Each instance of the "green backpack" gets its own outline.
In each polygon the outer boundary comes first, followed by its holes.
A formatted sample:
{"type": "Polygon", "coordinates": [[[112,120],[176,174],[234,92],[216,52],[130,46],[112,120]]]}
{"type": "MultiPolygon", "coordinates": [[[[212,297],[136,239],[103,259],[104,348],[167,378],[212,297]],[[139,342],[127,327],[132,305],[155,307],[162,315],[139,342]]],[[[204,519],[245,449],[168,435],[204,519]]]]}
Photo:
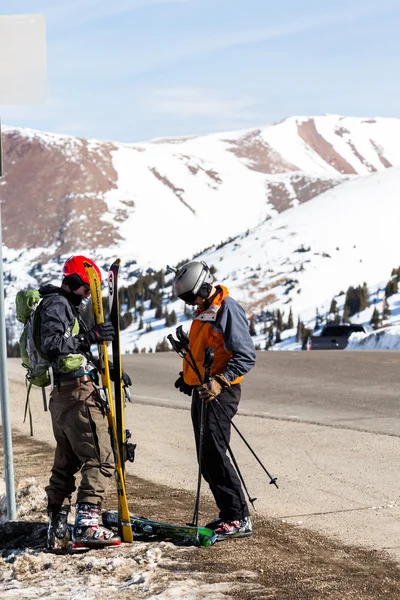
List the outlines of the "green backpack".
{"type": "Polygon", "coordinates": [[[50,385],[50,376],[49,369],[50,363],[48,358],[40,349],[40,317],[38,307],[41,301],[41,296],[37,290],[20,290],[16,296],[16,315],[18,320],[25,325],[19,341],[20,352],[22,365],[26,370],[26,379],[30,386],[34,385],[42,388],[50,385]]]}

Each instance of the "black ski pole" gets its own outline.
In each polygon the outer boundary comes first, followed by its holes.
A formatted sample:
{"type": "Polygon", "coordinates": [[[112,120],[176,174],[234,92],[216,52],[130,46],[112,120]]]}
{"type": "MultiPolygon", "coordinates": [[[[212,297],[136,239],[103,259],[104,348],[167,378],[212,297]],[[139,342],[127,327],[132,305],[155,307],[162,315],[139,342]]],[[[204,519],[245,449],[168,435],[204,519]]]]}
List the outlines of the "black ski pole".
{"type": "Polygon", "coordinates": [[[216,397],[215,401],[225,415],[230,421],[235,430],[241,438],[250,451],[256,459],[264,471],[270,479],[270,484],[274,485],[278,488],[277,482],[277,477],[272,477],[257,455],[252,448],[245,438],[239,430],[233,421],[229,416],[226,411],[216,397]]]}
{"type": "MultiPolygon", "coordinates": [[[[198,527],[199,510],[201,485],[202,471],[203,445],[204,435],[204,428],[207,409],[207,405],[201,401],[200,427],[198,455],[198,476],[196,496],[192,524],[196,527],[198,527]]],[[[204,359],[203,363],[204,371],[204,383],[208,383],[210,379],[210,372],[214,358],[214,352],[212,347],[207,347],[204,352],[204,359]]]]}
{"type": "Polygon", "coordinates": [[[223,430],[221,422],[216,412],[215,408],[213,404],[214,401],[211,401],[211,408],[213,411],[214,416],[216,420],[222,436],[226,445],[231,458],[240,480],[246,493],[247,497],[253,508],[256,512],[256,509],[254,503],[257,499],[256,497],[251,497],[248,490],[243,477],[230,445],[223,430]]]}

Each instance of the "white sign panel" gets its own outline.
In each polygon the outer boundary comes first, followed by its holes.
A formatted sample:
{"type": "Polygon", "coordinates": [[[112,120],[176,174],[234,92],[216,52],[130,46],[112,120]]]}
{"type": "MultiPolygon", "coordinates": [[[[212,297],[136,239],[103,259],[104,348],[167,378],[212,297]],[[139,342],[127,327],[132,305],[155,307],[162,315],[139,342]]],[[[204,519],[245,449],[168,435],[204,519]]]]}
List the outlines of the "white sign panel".
{"type": "Polygon", "coordinates": [[[44,15],[0,15],[0,105],[29,104],[37,104],[45,102],[46,96],[46,27],[44,15]]]}

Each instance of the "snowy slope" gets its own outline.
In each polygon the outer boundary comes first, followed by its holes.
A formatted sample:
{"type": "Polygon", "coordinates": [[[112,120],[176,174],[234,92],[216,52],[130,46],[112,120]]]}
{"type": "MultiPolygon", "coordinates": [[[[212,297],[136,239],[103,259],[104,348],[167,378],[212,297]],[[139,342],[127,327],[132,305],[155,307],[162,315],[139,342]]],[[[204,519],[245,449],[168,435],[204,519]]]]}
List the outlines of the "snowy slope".
{"type": "MultiPolygon", "coordinates": [[[[328,312],[332,298],[336,297],[339,307],[343,308],[344,293],[349,286],[368,284],[372,305],[352,320],[356,322],[369,322],[375,305],[381,311],[384,288],[391,276],[392,269],[400,265],[400,239],[398,233],[400,229],[400,168],[394,168],[351,181],[325,193],[303,205],[290,209],[235,239],[218,249],[211,249],[197,257],[216,267],[216,280],[228,286],[233,296],[245,305],[248,316],[259,315],[264,311],[280,308],[287,316],[291,307],[295,323],[299,318],[313,327],[316,310],[323,316],[328,312]]],[[[162,323],[153,323],[153,311],[147,311],[144,316],[145,325],[148,321],[156,326],[150,334],[138,332],[136,323],[123,333],[126,350],[154,347],[155,343],[174,330],[162,329],[162,323]]],[[[400,323],[400,293],[388,298],[393,317],[388,322],[400,323]]],[[[166,308],[176,311],[180,320],[184,320],[182,303],[177,301],[166,308]]],[[[292,341],[288,344],[282,343],[282,348],[298,348],[292,341]]],[[[283,333],[282,338],[294,336],[292,331],[283,333]]],[[[265,341],[265,336],[258,336],[255,342],[265,341]]]]}
{"type": "Polygon", "coordinates": [[[304,318],[317,306],[325,313],[333,296],[351,285],[362,285],[365,280],[372,288],[389,279],[392,268],[400,265],[400,238],[398,234],[400,226],[400,168],[395,168],[351,181],[325,193],[305,204],[291,209],[253,229],[247,236],[241,236],[232,243],[219,250],[207,252],[203,258],[216,266],[219,280],[229,281],[233,293],[247,305],[249,311],[257,313],[262,307],[276,308],[283,305],[291,306],[294,313],[304,318]]]}
{"type": "Polygon", "coordinates": [[[400,119],[360,119],[332,115],[320,117],[294,117],[266,128],[132,144],[78,139],[73,137],[5,127],[5,177],[0,186],[0,197],[3,201],[4,244],[13,249],[45,247],[47,256],[65,255],[75,251],[78,237],[82,246],[101,251],[107,261],[117,248],[129,260],[161,268],[164,261],[176,261],[255,226],[265,219],[316,196],[349,178],[394,166],[400,166],[400,119]],[[31,219],[29,230],[21,216],[31,219]]]}
{"type": "MultiPolygon", "coordinates": [[[[130,283],[134,274],[149,267],[157,269],[175,263],[236,236],[241,237],[217,251],[205,253],[205,258],[216,265],[219,278],[230,283],[233,292],[255,315],[267,307],[290,306],[304,320],[319,307],[324,309],[335,293],[359,282],[383,281],[397,261],[391,234],[386,236],[386,228],[395,229],[397,222],[396,194],[400,161],[400,119],[363,119],[330,115],[321,117],[293,117],[266,128],[131,144],[78,139],[71,137],[6,127],[5,146],[5,177],[0,183],[2,206],[7,317],[12,325],[14,296],[18,289],[50,280],[59,281],[60,266],[67,256],[77,252],[92,256],[105,270],[117,254],[124,259],[124,275],[130,283]],[[302,246],[312,248],[307,252],[295,252],[302,246]],[[376,225],[382,217],[384,225],[376,225]]],[[[157,335],[154,330],[148,339],[152,344],[157,335]]]]}

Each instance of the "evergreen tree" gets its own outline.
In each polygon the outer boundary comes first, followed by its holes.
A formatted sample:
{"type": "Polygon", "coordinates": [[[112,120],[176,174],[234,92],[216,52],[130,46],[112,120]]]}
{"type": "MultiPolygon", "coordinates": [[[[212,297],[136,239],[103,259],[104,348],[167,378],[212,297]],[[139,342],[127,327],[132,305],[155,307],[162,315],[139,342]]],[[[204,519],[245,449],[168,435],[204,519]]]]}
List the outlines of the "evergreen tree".
{"type": "Polygon", "coordinates": [[[143,323],[143,319],[141,316],[139,323],[138,330],[142,330],[144,325],[143,323]]]}
{"type": "Polygon", "coordinates": [[[255,317],[253,314],[250,319],[249,326],[249,331],[251,336],[255,336],[257,333],[256,334],[255,323],[255,317]]]}
{"type": "Polygon", "coordinates": [[[302,325],[303,325],[300,319],[300,317],[298,317],[297,327],[296,336],[296,340],[297,342],[301,342],[302,340],[302,335],[301,337],[302,329],[302,325]]]}
{"type": "Polygon", "coordinates": [[[276,327],[275,340],[275,344],[280,343],[281,341],[281,333],[279,329],[277,328],[276,327]]]}
{"type": "Polygon", "coordinates": [[[155,350],[155,352],[165,352],[170,350],[169,344],[168,343],[165,337],[164,337],[162,341],[157,343],[155,350]]]}
{"type": "Polygon", "coordinates": [[[391,312],[386,296],[383,301],[382,320],[383,321],[388,319],[391,316],[391,312]]]}
{"type": "Polygon", "coordinates": [[[169,320],[170,326],[172,326],[176,325],[177,321],[177,316],[175,311],[174,308],[169,316],[169,320]]]}
{"type": "Polygon", "coordinates": [[[345,304],[343,312],[342,323],[349,323],[350,321],[349,317],[350,315],[350,310],[349,306],[345,304]]]}
{"type": "Polygon", "coordinates": [[[289,316],[288,319],[287,328],[289,329],[293,329],[294,325],[292,309],[290,306],[289,316]]]}
{"type": "Polygon", "coordinates": [[[398,293],[398,280],[396,279],[391,279],[387,284],[385,290],[385,297],[387,298],[397,293],[398,293]]]}
{"type": "Polygon", "coordinates": [[[120,327],[122,331],[131,325],[133,320],[132,315],[133,314],[129,311],[125,313],[124,314],[120,320],[120,327]]]}
{"type": "Polygon", "coordinates": [[[380,315],[378,310],[375,306],[370,322],[370,323],[374,330],[378,329],[380,326],[380,315]]]}
{"type": "Polygon", "coordinates": [[[276,318],[276,326],[281,332],[283,329],[283,321],[281,312],[279,308],[277,309],[276,318]]]}
{"type": "Polygon", "coordinates": [[[364,309],[370,306],[369,295],[369,291],[366,282],[364,282],[362,287],[361,290],[361,310],[366,310],[364,309]]]}
{"type": "Polygon", "coordinates": [[[271,346],[273,345],[274,333],[273,327],[271,326],[268,333],[268,338],[269,346],[271,346]]]}
{"type": "Polygon", "coordinates": [[[155,319],[158,319],[156,320],[163,318],[163,311],[161,303],[161,301],[159,305],[157,305],[155,315],[155,319]]]}
{"type": "Polygon", "coordinates": [[[317,307],[316,310],[316,314],[314,330],[317,330],[319,327],[322,319],[319,313],[319,311],[317,307]]]}

